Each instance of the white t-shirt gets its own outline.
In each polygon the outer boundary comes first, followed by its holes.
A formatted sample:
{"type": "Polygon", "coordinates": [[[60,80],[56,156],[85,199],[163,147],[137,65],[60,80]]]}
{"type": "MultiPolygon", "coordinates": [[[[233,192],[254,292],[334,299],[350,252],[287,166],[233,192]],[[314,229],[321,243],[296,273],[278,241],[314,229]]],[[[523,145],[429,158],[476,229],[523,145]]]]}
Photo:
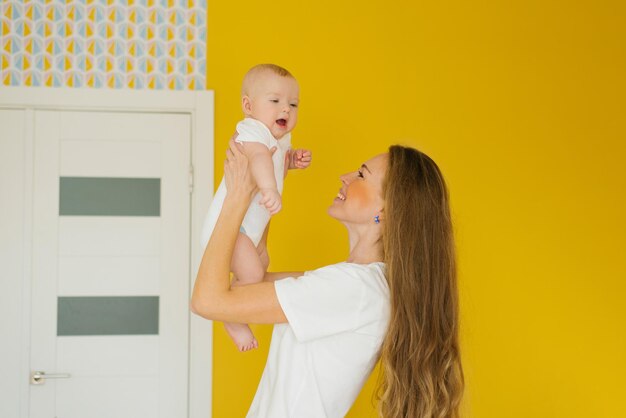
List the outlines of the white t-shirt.
{"type": "Polygon", "coordinates": [[[247,418],[326,418],[344,417],[353,403],[376,363],[389,321],[389,292],[384,273],[384,263],[375,263],[364,265],[350,263],[339,263],[305,273],[303,277],[283,279],[275,282],[275,289],[280,304],[288,320],[288,324],[275,324],[267,362],[254,399],[248,413],[247,418]]]}
{"type": "MultiPolygon", "coordinates": [[[[291,145],[291,137],[289,133],[284,136],[279,140],[275,139],[268,128],[260,121],[251,118],[247,118],[237,124],[238,135],[236,141],[241,143],[250,142],[256,142],[264,144],[270,149],[276,145],[277,149],[272,158],[278,192],[282,195],[284,176],[285,156],[291,145]]],[[[258,192],[252,200],[242,223],[243,232],[251,239],[255,246],[258,246],[264,231],[270,219],[270,214],[267,208],[258,204],[262,196],[258,192]]],[[[223,178],[206,214],[202,234],[202,245],[206,247],[217,222],[226,194],[226,186],[223,178]]]]}

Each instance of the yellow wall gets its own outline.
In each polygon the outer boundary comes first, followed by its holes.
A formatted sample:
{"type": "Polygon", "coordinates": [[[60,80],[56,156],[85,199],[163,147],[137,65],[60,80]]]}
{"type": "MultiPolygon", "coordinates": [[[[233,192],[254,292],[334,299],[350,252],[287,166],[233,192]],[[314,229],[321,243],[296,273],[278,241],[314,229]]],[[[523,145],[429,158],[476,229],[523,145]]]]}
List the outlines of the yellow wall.
{"type": "MultiPolygon", "coordinates": [[[[626,214],[625,132],[626,17],[624,1],[518,1],[448,2],[390,1],[382,2],[326,1],[305,2],[215,1],[208,3],[207,87],[216,91],[216,156],[218,180],[226,144],[240,115],[238,86],[246,69],[259,62],[274,62],[289,68],[301,82],[300,122],[293,135],[294,145],[314,150],[314,164],[308,171],[291,174],[287,182],[284,209],[272,223],[270,246],[273,269],[308,269],[343,259],[348,251],[344,229],[324,213],[339,187],[338,175],[358,166],[362,161],[397,142],[412,143],[429,154],[442,166],[451,190],[459,250],[464,365],[467,377],[466,416],[485,418],[520,417],[626,417],[626,332],[626,284],[626,214]]],[[[238,354],[219,325],[215,334],[214,417],[219,418],[243,417],[253,395],[268,352],[270,326],[254,328],[262,347],[254,353],[238,354]]],[[[372,417],[370,382],[349,417],[372,417]]]]}

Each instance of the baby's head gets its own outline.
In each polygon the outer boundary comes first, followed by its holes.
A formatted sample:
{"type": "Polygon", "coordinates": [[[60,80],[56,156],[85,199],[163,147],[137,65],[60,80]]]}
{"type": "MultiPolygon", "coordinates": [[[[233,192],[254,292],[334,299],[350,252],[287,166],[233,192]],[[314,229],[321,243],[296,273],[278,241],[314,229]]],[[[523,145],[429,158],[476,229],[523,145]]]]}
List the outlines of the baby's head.
{"type": "Polygon", "coordinates": [[[299,98],[299,86],[294,77],[285,69],[273,64],[260,64],[250,69],[245,76],[242,85],[242,106],[245,116],[256,119],[265,124],[276,139],[280,139],[294,128],[297,121],[297,114],[299,98]]]}

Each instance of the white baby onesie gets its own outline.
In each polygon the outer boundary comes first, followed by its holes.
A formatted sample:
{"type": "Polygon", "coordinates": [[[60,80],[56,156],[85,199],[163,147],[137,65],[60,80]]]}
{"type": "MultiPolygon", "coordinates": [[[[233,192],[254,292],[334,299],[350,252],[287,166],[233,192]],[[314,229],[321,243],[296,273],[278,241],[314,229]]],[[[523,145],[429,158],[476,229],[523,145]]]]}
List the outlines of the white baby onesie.
{"type": "MultiPolygon", "coordinates": [[[[260,121],[251,118],[247,118],[237,124],[238,135],[235,141],[240,143],[251,142],[256,142],[264,144],[270,149],[276,145],[277,149],[272,158],[278,192],[282,195],[283,187],[285,160],[285,156],[291,145],[291,135],[288,133],[279,140],[275,139],[268,128],[260,121]]],[[[251,239],[255,246],[258,246],[264,231],[270,219],[270,214],[266,207],[258,204],[262,194],[257,193],[252,200],[243,221],[241,231],[251,239]]],[[[223,177],[221,182],[208,210],[203,226],[202,237],[203,249],[207,244],[213,231],[222,208],[227,189],[223,177]]]]}

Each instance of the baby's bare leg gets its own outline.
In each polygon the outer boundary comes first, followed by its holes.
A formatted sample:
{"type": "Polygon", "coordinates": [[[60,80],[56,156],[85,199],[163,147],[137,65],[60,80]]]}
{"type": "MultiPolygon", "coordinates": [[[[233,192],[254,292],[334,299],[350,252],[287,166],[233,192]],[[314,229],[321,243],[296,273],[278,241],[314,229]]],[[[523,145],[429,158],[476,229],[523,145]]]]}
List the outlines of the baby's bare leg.
{"type": "Polygon", "coordinates": [[[265,272],[256,247],[249,237],[240,232],[236,241],[231,264],[231,270],[237,279],[237,285],[244,285],[262,282],[265,272]]]}
{"type": "MultiPolygon", "coordinates": [[[[267,241],[269,226],[268,224],[260,241],[256,249],[259,259],[261,263],[262,272],[263,274],[258,282],[263,281],[265,274],[268,269],[270,260],[267,250],[267,241]]],[[[231,286],[237,286],[245,283],[239,283],[237,278],[235,276],[231,282],[231,286]]],[[[233,270],[233,266],[231,263],[231,271],[233,270]]],[[[257,278],[253,278],[255,283],[257,278]]],[[[258,275],[258,269],[256,273],[258,275]]]]}
{"type": "MultiPolygon", "coordinates": [[[[238,286],[261,282],[265,273],[256,248],[250,238],[244,234],[239,233],[235,246],[231,263],[231,270],[234,276],[231,286],[238,286]]],[[[240,351],[247,351],[258,347],[258,343],[248,325],[246,324],[228,323],[224,323],[226,330],[240,351]]]]}

